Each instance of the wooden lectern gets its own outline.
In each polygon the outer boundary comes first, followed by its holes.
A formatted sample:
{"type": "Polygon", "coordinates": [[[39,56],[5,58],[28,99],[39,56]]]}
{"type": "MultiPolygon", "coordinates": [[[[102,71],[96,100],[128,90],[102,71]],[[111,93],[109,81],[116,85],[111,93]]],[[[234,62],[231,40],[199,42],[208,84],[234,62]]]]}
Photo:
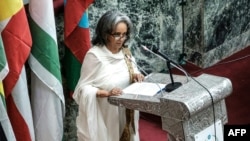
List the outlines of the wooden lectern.
{"type": "MultiPolygon", "coordinates": [[[[225,98],[232,93],[232,83],[228,78],[212,75],[207,74],[203,74],[199,76],[192,79],[179,75],[173,75],[174,80],[182,83],[182,86],[176,89],[171,92],[163,92],[153,96],[147,96],[139,94],[124,94],[120,96],[113,96],[108,99],[110,103],[119,106],[123,106],[127,108],[137,110],[148,113],[156,115],[161,116],[162,124],[162,129],[168,132],[169,140],[174,141],[191,141],[210,140],[214,140],[219,141],[223,136],[223,125],[227,123],[227,114],[225,102],[225,98]]],[[[168,79],[168,74],[158,73],[153,73],[146,77],[145,81],[155,83],[160,83],[167,84],[171,82],[168,79]]]]}

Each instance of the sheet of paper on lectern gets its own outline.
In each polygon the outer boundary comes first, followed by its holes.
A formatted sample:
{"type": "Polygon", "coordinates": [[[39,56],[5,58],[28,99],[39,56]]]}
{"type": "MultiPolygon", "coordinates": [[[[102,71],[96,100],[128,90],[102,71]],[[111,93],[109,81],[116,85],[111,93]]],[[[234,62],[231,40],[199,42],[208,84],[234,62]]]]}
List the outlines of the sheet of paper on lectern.
{"type": "Polygon", "coordinates": [[[123,93],[140,95],[153,96],[158,93],[164,88],[166,84],[156,83],[144,82],[140,82],[142,83],[133,83],[124,89],[123,88],[123,93]]]}

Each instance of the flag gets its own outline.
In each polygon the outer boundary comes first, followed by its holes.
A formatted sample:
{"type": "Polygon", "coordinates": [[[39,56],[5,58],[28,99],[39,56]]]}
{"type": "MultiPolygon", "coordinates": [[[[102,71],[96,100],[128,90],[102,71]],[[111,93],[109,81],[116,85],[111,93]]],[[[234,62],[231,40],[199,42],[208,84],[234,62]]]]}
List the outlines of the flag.
{"type": "Polygon", "coordinates": [[[31,47],[32,42],[29,28],[25,11],[22,0],[0,0],[0,28],[2,39],[3,44],[9,68],[9,71],[6,77],[4,78],[3,83],[4,92],[6,100],[7,112],[17,141],[28,141],[35,140],[33,122],[32,114],[30,104],[26,76],[25,63],[29,55],[31,47]]]}
{"type": "Polygon", "coordinates": [[[0,36],[0,141],[7,141],[9,140],[14,141],[16,140],[10,121],[8,115],[7,116],[6,105],[4,93],[2,81],[6,76],[9,71],[9,70],[6,58],[5,52],[3,47],[1,35],[0,36]]]}
{"type": "MultiPolygon", "coordinates": [[[[0,140],[3,141],[7,141],[5,134],[3,130],[1,122],[2,122],[1,120],[0,125],[0,140]]],[[[0,106],[0,108],[1,108],[1,107],[0,106]]],[[[1,112],[1,111],[0,110],[0,112],[1,112]]]]}
{"type": "Polygon", "coordinates": [[[0,140],[3,141],[16,141],[16,139],[10,122],[9,118],[7,114],[5,100],[3,88],[2,80],[0,80],[0,140]]]}
{"type": "Polygon", "coordinates": [[[0,35],[0,81],[2,81],[6,76],[9,71],[9,68],[7,62],[5,53],[2,41],[1,33],[0,35]]]}
{"type": "Polygon", "coordinates": [[[34,125],[35,129],[36,141],[58,141],[62,140],[63,136],[63,120],[65,113],[65,103],[63,91],[61,74],[60,67],[58,48],[56,33],[54,14],[53,7],[53,0],[30,0],[29,7],[30,18],[29,21],[32,38],[33,43],[29,59],[29,63],[31,70],[31,102],[33,114],[34,125]]]}
{"type": "Polygon", "coordinates": [[[67,83],[67,86],[70,92],[71,96],[73,92],[80,76],[80,70],[84,57],[86,53],[89,49],[91,45],[90,42],[90,35],[88,17],[88,12],[87,10],[90,5],[94,0],[68,0],[65,2],[64,15],[64,41],[67,48],[66,49],[64,60],[65,65],[63,66],[67,66],[65,69],[65,75],[67,83]]]}

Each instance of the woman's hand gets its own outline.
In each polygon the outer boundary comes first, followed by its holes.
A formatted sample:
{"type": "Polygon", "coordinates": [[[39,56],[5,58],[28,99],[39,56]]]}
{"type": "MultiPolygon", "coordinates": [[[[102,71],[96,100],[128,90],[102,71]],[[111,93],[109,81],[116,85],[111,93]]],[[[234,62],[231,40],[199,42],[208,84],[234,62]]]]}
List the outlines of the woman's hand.
{"type": "Polygon", "coordinates": [[[113,88],[113,89],[109,91],[105,90],[98,90],[96,94],[98,98],[99,97],[106,97],[113,96],[117,96],[122,94],[122,89],[118,88],[113,88]]]}
{"type": "Polygon", "coordinates": [[[133,82],[142,82],[144,79],[144,75],[139,73],[135,73],[134,75],[133,73],[133,82]]]}

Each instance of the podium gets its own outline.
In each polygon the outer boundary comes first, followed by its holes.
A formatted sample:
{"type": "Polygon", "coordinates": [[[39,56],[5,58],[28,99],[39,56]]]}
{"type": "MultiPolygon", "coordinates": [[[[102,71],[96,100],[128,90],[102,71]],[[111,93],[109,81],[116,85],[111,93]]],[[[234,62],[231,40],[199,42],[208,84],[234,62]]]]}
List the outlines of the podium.
{"type": "MultiPolygon", "coordinates": [[[[173,75],[174,80],[182,83],[182,86],[176,89],[171,92],[167,92],[163,91],[162,93],[152,96],[147,96],[139,94],[124,94],[120,96],[113,96],[108,98],[109,102],[117,106],[123,106],[129,109],[139,110],[139,111],[148,113],[160,116],[162,121],[162,129],[168,132],[168,141],[193,141],[206,140],[214,138],[218,141],[218,138],[223,138],[223,125],[228,122],[226,109],[225,98],[232,93],[232,85],[231,81],[227,78],[208,74],[202,74],[199,76],[193,78],[196,80],[190,79],[188,81],[186,76],[178,75],[173,75]],[[199,85],[197,81],[200,83],[199,85]]],[[[169,84],[170,82],[168,74],[158,73],[153,73],[146,77],[146,82],[169,84]]]]}

